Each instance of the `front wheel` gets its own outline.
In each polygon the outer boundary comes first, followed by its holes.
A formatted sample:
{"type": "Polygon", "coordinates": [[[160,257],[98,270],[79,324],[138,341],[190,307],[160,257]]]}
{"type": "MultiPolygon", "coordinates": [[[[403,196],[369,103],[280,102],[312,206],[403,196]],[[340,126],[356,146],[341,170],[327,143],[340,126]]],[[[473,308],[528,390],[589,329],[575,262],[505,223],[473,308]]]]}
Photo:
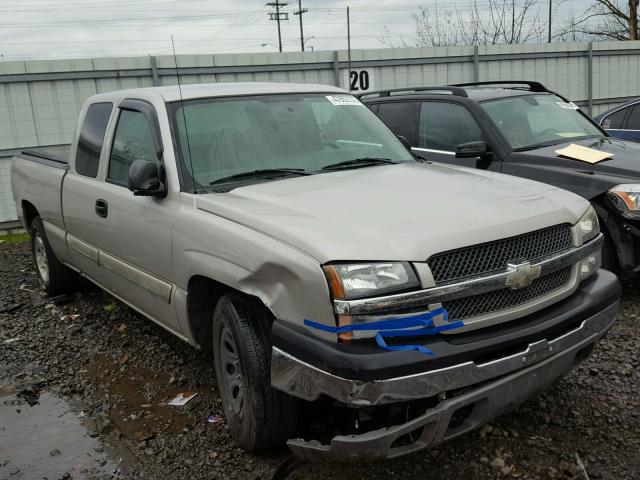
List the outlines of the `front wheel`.
{"type": "Polygon", "coordinates": [[[270,330],[272,321],[271,315],[263,305],[256,299],[238,294],[230,294],[222,297],[217,304],[213,318],[213,343],[215,367],[218,385],[231,435],[244,449],[256,452],[280,447],[294,432],[298,420],[299,400],[273,389],[270,384],[271,340],[270,330]]]}
{"type": "Polygon", "coordinates": [[[30,235],[33,261],[38,279],[42,289],[46,291],[49,295],[57,295],[65,293],[71,293],[77,289],[78,281],[79,277],[77,273],[64,265],[57,259],[51,248],[47,238],[41,218],[38,216],[32,220],[30,227],[30,235]]]}

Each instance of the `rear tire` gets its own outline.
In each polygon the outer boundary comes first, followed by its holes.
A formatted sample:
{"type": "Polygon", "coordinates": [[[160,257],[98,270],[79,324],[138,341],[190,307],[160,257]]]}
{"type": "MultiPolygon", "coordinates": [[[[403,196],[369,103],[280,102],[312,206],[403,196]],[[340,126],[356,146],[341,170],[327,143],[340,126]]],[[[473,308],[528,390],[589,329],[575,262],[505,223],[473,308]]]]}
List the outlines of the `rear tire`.
{"type": "Polygon", "coordinates": [[[213,347],[215,368],[220,395],[222,399],[226,420],[235,441],[246,450],[255,452],[268,450],[280,447],[290,438],[296,428],[299,412],[299,400],[271,388],[270,379],[271,349],[271,329],[272,317],[266,308],[255,298],[233,293],[221,297],[217,304],[213,318],[213,347]]]}
{"type": "Polygon", "coordinates": [[[42,289],[52,296],[74,292],[78,288],[79,275],[74,271],[59,262],[52,250],[48,241],[41,218],[37,215],[32,221],[30,227],[30,236],[33,261],[37,276],[42,289]]]}

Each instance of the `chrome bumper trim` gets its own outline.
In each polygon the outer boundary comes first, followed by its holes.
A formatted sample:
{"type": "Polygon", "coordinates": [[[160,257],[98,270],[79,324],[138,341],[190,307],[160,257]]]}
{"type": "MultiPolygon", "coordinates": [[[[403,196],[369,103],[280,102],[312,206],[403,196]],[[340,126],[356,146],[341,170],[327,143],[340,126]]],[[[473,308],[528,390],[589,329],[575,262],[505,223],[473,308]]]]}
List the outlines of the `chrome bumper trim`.
{"type": "Polygon", "coordinates": [[[531,344],[522,352],[481,364],[468,362],[440,369],[402,377],[381,380],[365,381],[353,380],[337,376],[304,362],[275,347],[272,350],[271,373],[271,383],[272,387],[308,401],[313,401],[323,394],[347,405],[364,406],[404,401],[435,396],[439,393],[480,383],[538,363],[550,357],[581,343],[588,343],[597,339],[608,330],[615,320],[618,302],[583,321],[577,328],[551,340],[541,340],[531,344]]]}
{"type": "MultiPolygon", "coordinates": [[[[377,315],[389,312],[426,306],[430,304],[443,302],[506,288],[509,273],[506,269],[503,273],[474,277],[464,281],[418,291],[377,297],[373,298],[352,300],[334,300],[334,310],[336,314],[349,315],[377,315]]],[[[540,267],[540,276],[546,275],[575,264],[582,259],[601,248],[603,243],[603,237],[601,233],[597,237],[582,245],[552,256],[548,256],[531,265],[532,268],[540,267]]]]}

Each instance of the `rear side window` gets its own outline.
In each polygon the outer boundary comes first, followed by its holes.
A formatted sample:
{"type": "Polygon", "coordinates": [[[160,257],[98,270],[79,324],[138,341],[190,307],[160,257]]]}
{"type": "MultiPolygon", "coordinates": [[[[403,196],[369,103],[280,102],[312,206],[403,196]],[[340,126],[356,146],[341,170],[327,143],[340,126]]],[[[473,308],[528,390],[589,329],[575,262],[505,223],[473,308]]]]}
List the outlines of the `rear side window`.
{"type": "Polygon", "coordinates": [[[418,147],[428,149],[448,151],[454,151],[459,144],[483,140],[479,126],[467,109],[461,105],[445,102],[423,102],[421,106],[419,126],[419,134],[418,147]]]}
{"type": "Polygon", "coordinates": [[[627,129],[634,130],[640,130],[640,105],[635,105],[631,113],[627,122],[627,129]]]}
{"type": "Polygon", "coordinates": [[[105,102],[92,104],[88,108],[79,134],[75,165],[76,172],[80,175],[86,176],[94,178],[97,176],[101,151],[108,122],[113,108],[113,104],[105,102]]]}
{"type": "Polygon", "coordinates": [[[629,110],[627,107],[623,109],[619,110],[610,115],[606,116],[603,120],[601,126],[605,129],[620,129],[624,128],[624,121],[625,117],[629,110]]]}
{"type": "Polygon", "coordinates": [[[417,102],[391,102],[379,104],[377,115],[394,134],[404,136],[412,146],[416,145],[417,137],[416,139],[414,123],[417,118],[417,102]]]}
{"type": "Polygon", "coordinates": [[[122,110],[119,117],[114,138],[109,164],[107,179],[118,184],[126,185],[128,181],[128,175],[131,164],[136,160],[140,159],[151,161],[158,161],[156,154],[151,128],[145,115],[141,112],[130,110],[122,110]]]}

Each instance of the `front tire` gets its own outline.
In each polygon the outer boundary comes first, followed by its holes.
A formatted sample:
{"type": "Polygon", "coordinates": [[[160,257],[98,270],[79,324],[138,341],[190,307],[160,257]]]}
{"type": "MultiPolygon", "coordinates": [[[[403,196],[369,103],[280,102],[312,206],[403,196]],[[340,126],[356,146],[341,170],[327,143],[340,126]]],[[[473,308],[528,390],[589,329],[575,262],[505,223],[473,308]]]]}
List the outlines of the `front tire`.
{"type": "Polygon", "coordinates": [[[218,301],[213,318],[213,344],[216,375],[227,421],[232,435],[236,442],[246,450],[256,452],[281,447],[294,432],[297,423],[299,408],[298,400],[272,388],[270,383],[271,339],[270,333],[272,318],[269,312],[257,299],[233,293],[224,296],[218,301]]]}
{"type": "Polygon", "coordinates": [[[71,293],[77,289],[79,277],[77,273],[59,262],[52,250],[48,241],[41,218],[37,215],[32,221],[30,227],[30,236],[33,262],[41,288],[46,291],[49,295],[53,296],[67,293],[71,293]]]}

